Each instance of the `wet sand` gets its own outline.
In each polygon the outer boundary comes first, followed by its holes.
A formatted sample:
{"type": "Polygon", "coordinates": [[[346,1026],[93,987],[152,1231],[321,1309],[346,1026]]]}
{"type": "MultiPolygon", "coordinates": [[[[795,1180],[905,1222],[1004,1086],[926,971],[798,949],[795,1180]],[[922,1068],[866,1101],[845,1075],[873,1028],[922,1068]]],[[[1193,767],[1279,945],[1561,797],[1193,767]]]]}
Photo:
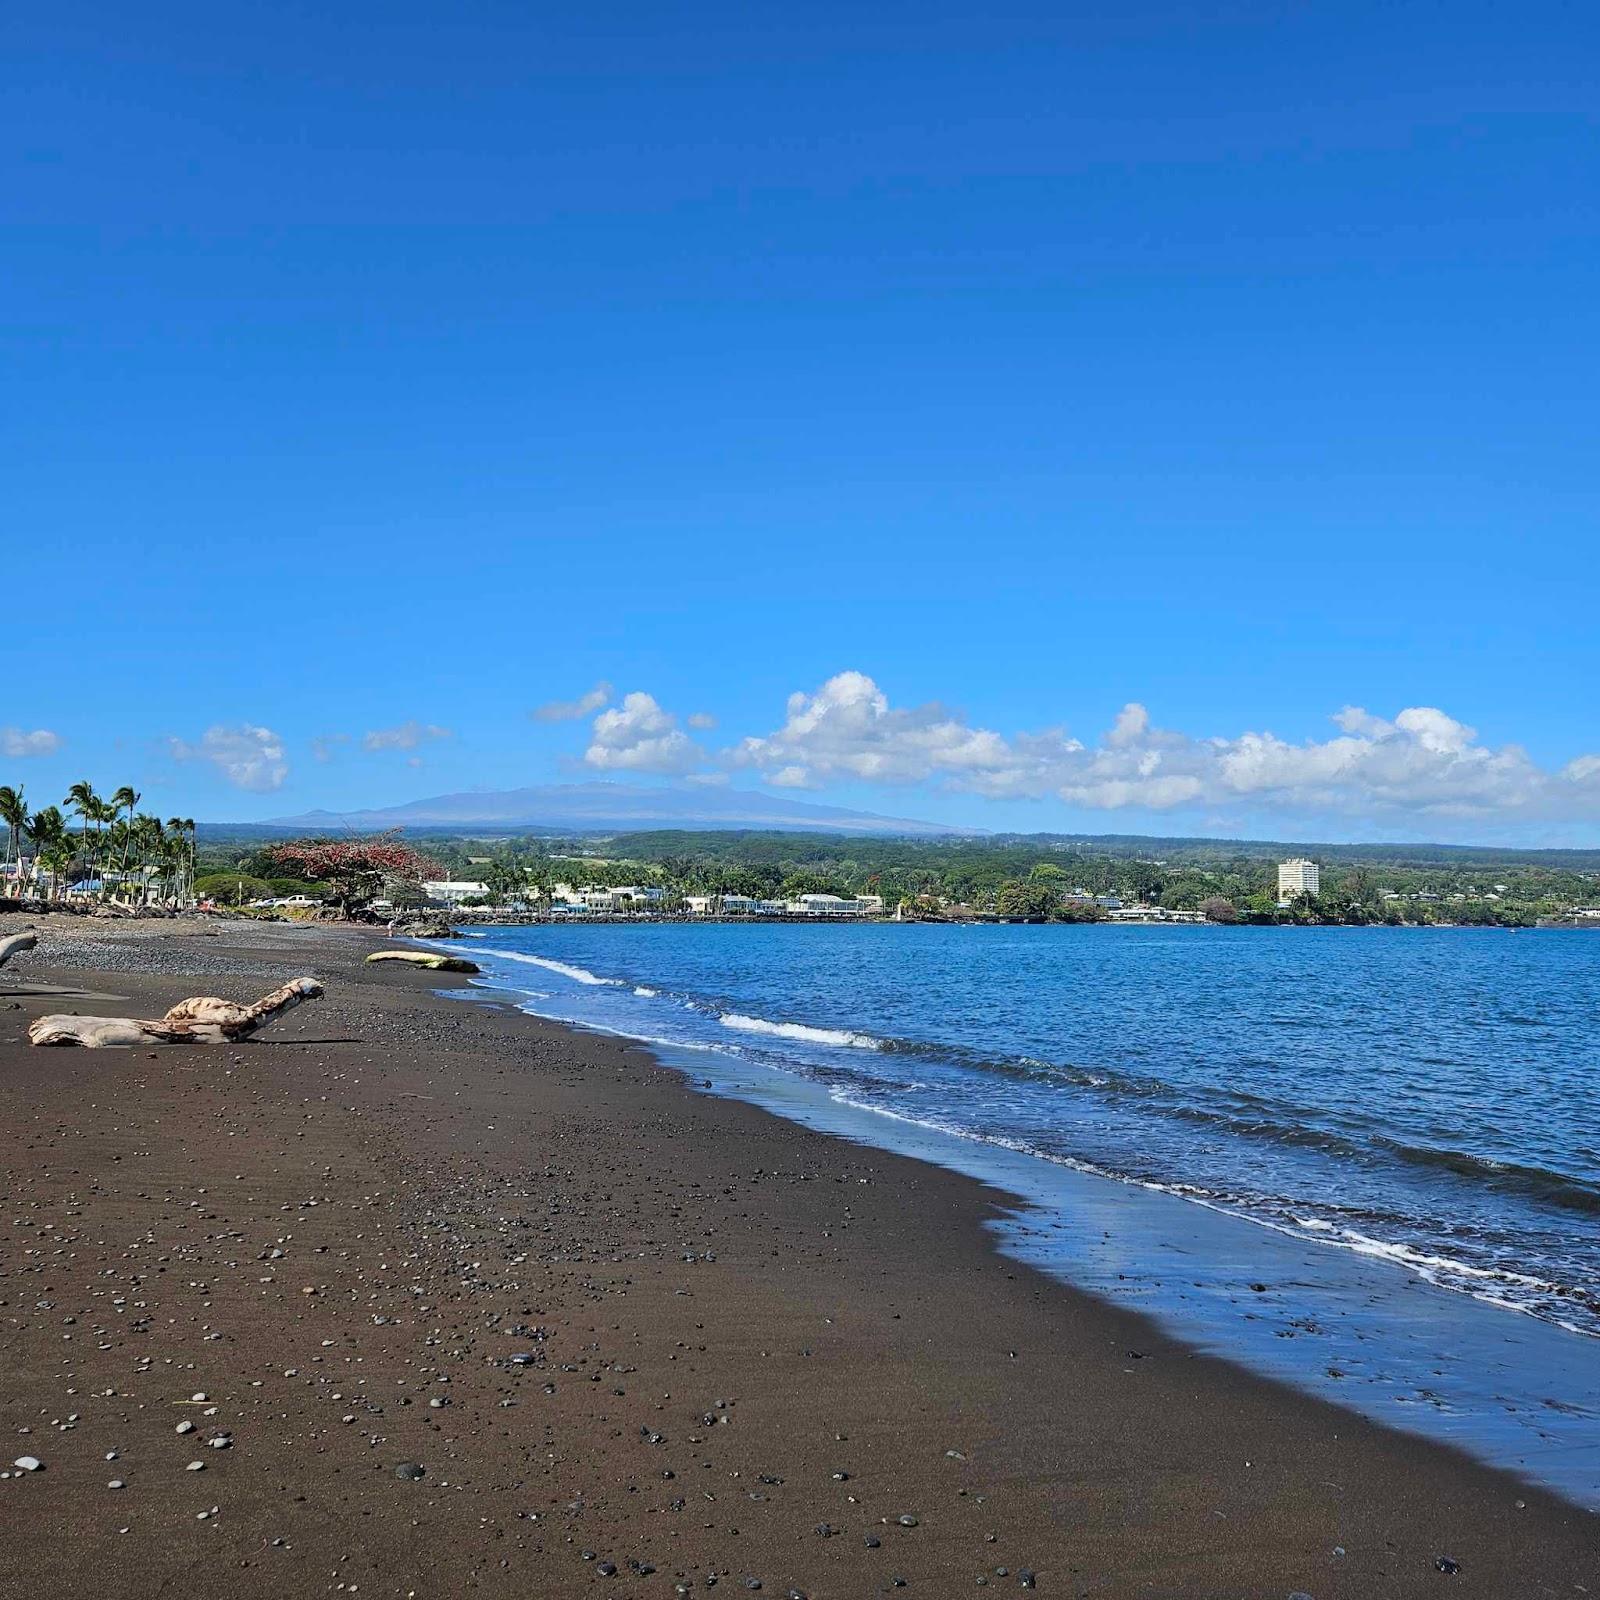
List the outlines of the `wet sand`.
{"type": "Polygon", "coordinates": [[[630,1596],[705,1591],[841,1597],[1023,1589],[1063,1596],[1567,1596],[1600,1592],[1600,1518],[1462,1457],[1195,1354],[1136,1317],[999,1257],[983,1227],[1006,1199],[966,1178],[809,1132],[747,1106],[700,1095],[641,1049],[434,992],[454,979],[362,963],[365,937],[314,928],[49,925],[46,941],[0,976],[0,1408],[0,1594],[40,1596],[630,1596]],[[248,998],[302,973],[323,978],[328,994],[240,1047],[85,1052],[28,1048],[25,1024],[51,1009],[154,1015],[194,992],[248,998]],[[114,993],[128,1004],[5,993],[6,980],[114,993]]]}

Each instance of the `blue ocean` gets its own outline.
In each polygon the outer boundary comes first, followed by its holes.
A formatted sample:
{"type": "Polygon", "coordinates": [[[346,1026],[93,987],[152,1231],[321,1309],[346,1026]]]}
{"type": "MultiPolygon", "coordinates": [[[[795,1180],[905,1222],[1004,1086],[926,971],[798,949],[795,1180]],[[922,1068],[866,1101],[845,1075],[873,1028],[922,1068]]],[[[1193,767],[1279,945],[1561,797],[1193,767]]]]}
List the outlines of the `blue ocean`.
{"type": "Polygon", "coordinates": [[[455,943],[526,1010],[646,1041],[700,1084],[861,1141],[939,1161],[991,1181],[1022,1200],[1002,1229],[1003,1246],[1077,1284],[1136,1304],[1197,1343],[1399,1425],[1434,1434],[1600,1505],[1600,934],[1578,931],[955,925],[699,925],[622,923],[494,928],[455,943]]]}

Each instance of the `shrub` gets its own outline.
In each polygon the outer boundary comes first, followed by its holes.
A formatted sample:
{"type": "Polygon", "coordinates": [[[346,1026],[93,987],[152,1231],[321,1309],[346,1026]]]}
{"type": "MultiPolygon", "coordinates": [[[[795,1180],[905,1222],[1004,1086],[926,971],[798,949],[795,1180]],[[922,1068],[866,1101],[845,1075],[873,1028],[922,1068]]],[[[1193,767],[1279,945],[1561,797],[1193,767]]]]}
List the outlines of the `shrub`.
{"type": "Polygon", "coordinates": [[[194,886],[197,896],[229,905],[243,905],[252,900],[270,897],[273,893],[272,887],[266,880],[239,872],[209,874],[197,879],[194,886]]]}

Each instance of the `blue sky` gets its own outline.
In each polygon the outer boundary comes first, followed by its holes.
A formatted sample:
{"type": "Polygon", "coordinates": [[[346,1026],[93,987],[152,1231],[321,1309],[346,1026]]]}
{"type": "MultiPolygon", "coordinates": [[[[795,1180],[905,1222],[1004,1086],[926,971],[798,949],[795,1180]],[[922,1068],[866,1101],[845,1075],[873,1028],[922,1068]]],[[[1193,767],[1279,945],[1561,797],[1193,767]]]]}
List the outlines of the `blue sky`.
{"type": "Polygon", "coordinates": [[[143,788],[150,808],[221,821],[579,777],[801,786],[816,798],[984,827],[1600,841],[1600,617],[1594,385],[1600,240],[1595,16],[1573,5],[711,5],[394,4],[181,6],[36,8],[9,29],[8,137],[0,146],[4,505],[0,775],[42,803],[78,777],[143,788]],[[580,719],[529,715],[604,682],[614,694],[580,719]]]}

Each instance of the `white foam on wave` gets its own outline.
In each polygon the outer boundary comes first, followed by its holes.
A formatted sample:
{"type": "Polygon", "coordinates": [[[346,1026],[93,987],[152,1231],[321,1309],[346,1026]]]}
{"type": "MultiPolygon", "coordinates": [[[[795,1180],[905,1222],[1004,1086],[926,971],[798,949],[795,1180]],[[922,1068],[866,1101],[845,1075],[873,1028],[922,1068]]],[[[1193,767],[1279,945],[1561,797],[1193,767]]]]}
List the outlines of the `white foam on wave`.
{"type": "Polygon", "coordinates": [[[734,1012],[721,1013],[718,1019],[721,1025],[737,1031],[836,1047],[868,1049],[881,1049],[881,1041],[867,1035],[847,1030],[822,1028],[798,1023],[778,1022],[734,1012]]]}
{"type": "Polygon", "coordinates": [[[1565,1294],[1561,1287],[1538,1277],[1508,1269],[1488,1269],[1450,1257],[1435,1255],[1395,1242],[1384,1241],[1313,1218],[1295,1217],[1293,1226],[1249,1210],[1192,1185],[1143,1178],[1041,1148],[1025,1140],[979,1132],[954,1121],[923,1115],[912,1115],[858,1098],[842,1087],[834,1087],[828,1095],[836,1104],[908,1125],[1021,1154],[1085,1174],[1168,1195],[1288,1237],[1333,1247],[1395,1266],[1440,1289],[1464,1294],[1487,1305],[1551,1322],[1567,1331],[1594,1339],[1594,1331],[1549,1313],[1549,1309],[1516,1294],[1517,1289],[1543,1298],[1565,1294]],[[1511,1291],[1495,1293],[1495,1285],[1511,1291]]]}
{"type": "Polygon", "coordinates": [[[636,985],[633,990],[634,994],[639,997],[652,998],[658,996],[658,991],[652,988],[640,985],[636,985]]]}
{"type": "Polygon", "coordinates": [[[599,976],[583,968],[552,959],[523,953],[496,949],[492,957],[536,966],[566,977],[578,983],[590,986],[617,986],[622,980],[599,976]]]}
{"type": "Polygon", "coordinates": [[[645,1034],[633,1029],[611,1027],[595,1021],[576,1019],[563,1014],[545,1011],[530,1005],[520,1005],[519,1009],[526,1014],[557,1022],[572,1028],[672,1050],[683,1050],[726,1055],[733,1052],[713,1042],[698,1041],[645,1034]]]}

